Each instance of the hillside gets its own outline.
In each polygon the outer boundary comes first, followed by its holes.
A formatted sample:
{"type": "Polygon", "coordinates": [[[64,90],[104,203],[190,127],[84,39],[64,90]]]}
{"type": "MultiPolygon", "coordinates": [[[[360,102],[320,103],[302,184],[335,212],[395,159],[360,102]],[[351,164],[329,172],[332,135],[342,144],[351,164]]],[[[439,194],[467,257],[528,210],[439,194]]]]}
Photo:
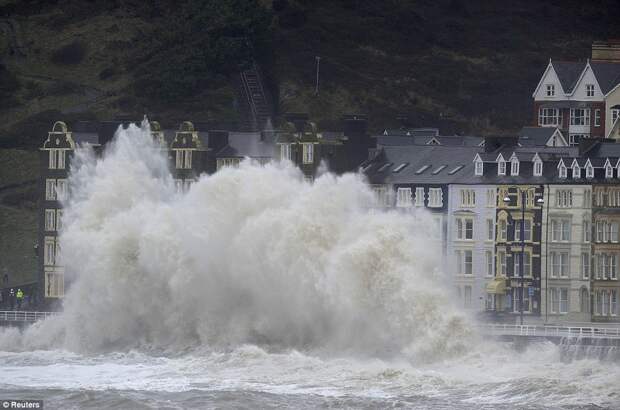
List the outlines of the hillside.
{"type": "Polygon", "coordinates": [[[235,92],[229,80],[254,58],[261,63],[277,101],[278,112],[308,110],[321,124],[332,124],[341,114],[354,111],[368,113],[375,129],[393,121],[398,114],[407,114],[416,126],[441,126],[448,132],[504,132],[517,129],[530,118],[530,95],[548,59],[585,59],[592,40],[620,36],[620,27],[614,22],[620,14],[620,5],[615,1],[514,1],[500,4],[480,0],[396,1],[349,0],[345,1],[243,0],[209,1],[153,1],[149,7],[138,1],[0,0],[2,67],[0,77],[0,145],[5,146],[35,147],[52,121],[61,117],[68,120],[148,114],[172,122],[184,118],[236,121],[235,92]],[[319,96],[315,96],[315,56],[321,56],[319,96]]]}

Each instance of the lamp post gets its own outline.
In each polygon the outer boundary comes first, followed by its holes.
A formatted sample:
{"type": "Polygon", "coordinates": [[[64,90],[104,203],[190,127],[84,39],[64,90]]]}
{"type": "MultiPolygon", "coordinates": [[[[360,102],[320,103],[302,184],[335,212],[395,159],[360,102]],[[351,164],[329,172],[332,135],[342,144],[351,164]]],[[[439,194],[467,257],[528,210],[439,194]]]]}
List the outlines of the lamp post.
{"type": "MultiPolygon", "coordinates": [[[[524,264],[525,242],[525,220],[526,198],[526,190],[521,189],[516,192],[521,194],[521,211],[520,234],[521,251],[520,255],[519,274],[520,289],[519,294],[519,301],[520,323],[521,327],[523,324],[524,286],[524,264]]],[[[503,202],[508,206],[511,202],[510,197],[507,196],[503,198],[503,202]]],[[[541,198],[537,198],[536,203],[538,205],[542,205],[545,201],[541,198]]],[[[530,235],[533,235],[533,226],[530,227],[530,235]]],[[[531,267],[531,260],[530,265],[531,267]]]]}

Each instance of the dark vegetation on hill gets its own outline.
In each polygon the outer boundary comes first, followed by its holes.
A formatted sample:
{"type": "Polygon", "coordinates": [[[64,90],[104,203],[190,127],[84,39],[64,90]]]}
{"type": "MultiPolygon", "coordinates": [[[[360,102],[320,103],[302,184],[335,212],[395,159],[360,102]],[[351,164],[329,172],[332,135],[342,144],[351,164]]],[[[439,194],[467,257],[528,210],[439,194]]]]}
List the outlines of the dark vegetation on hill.
{"type": "Polygon", "coordinates": [[[395,124],[395,117],[405,113],[415,126],[439,126],[447,132],[497,133],[515,131],[531,118],[530,100],[532,91],[549,57],[564,59],[587,59],[592,40],[620,36],[620,2],[613,0],[587,1],[564,0],[492,2],[481,0],[340,0],[191,0],[180,2],[169,0],[140,1],[136,0],[0,0],[2,27],[0,79],[0,145],[7,147],[36,148],[51,122],[59,118],[70,120],[148,114],[172,122],[182,119],[237,121],[235,94],[230,79],[255,59],[261,65],[280,114],[286,111],[307,111],[324,126],[334,126],[343,113],[360,112],[368,114],[374,129],[395,124]],[[314,95],[315,56],[321,56],[320,94],[314,95]]]}

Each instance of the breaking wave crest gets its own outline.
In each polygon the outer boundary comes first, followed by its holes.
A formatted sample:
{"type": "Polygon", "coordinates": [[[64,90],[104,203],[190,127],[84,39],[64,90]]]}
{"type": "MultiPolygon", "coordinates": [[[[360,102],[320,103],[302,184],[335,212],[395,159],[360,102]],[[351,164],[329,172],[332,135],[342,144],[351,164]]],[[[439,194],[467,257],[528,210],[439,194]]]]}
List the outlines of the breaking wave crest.
{"type": "Polygon", "coordinates": [[[83,353],[135,349],[179,350],[200,346],[230,349],[247,343],[276,348],[319,348],[331,351],[351,350],[376,354],[405,353],[414,360],[430,360],[460,353],[468,343],[465,318],[453,308],[438,278],[439,247],[429,240],[432,224],[424,212],[413,217],[369,208],[373,195],[360,174],[337,176],[326,173],[309,184],[291,163],[259,165],[244,161],[238,169],[224,169],[211,176],[201,176],[186,193],[177,193],[163,152],[152,143],[146,121],[141,128],[134,126],[121,130],[99,159],[89,148],[79,148],[73,161],[69,183],[73,198],[66,205],[62,237],[63,260],[71,287],[64,300],[64,314],[28,328],[19,338],[7,330],[0,334],[0,350],[63,348],[83,353]]]}

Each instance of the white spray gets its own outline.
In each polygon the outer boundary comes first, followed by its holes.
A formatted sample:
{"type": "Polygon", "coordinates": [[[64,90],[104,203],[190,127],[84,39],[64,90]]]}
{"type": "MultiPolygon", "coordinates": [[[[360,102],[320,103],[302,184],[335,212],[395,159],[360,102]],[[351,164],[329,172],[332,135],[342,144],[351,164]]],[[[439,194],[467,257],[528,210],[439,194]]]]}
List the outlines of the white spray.
{"type": "Polygon", "coordinates": [[[211,176],[201,176],[187,193],[176,193],[164,154],[152,143],[147,122],[140,128],[133,126],[121,131],[99,159],[88,149],[77,149],[70,177],[71,199],[66,205],[62,243],[63,262],[72,285],[64,301],[65,311],[60,317],[35,325],[23,334],[18,345],[11,333],[0,334],[0,350],[20,350],[58,347],[87,352],[149,348],[172,350],[198,346],[225,348],[250,343],[279,348],[319,348],[367,352],[371,354],[406,353],[415,360],[431,359],[460,352],[467,343],[464,320],[454,309],[434,276],[440,253],[428,240],[433,226],[427,214],[408,215],[371,209],[372,194],[361,176],[323,174],[312,184],[305,182],[300,172],[290,163],[261,166],[246,161],[237,169],[224,169],[211,176]]]}

